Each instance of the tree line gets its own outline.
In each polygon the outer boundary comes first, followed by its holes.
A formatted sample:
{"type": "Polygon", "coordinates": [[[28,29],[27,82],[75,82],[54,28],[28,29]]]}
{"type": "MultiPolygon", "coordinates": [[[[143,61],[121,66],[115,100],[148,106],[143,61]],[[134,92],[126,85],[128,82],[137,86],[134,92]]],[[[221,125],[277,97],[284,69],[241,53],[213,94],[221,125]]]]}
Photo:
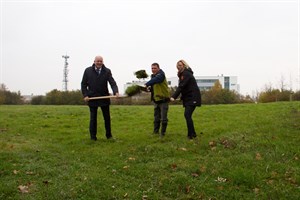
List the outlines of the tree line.
{"type": "MultiPolygon", "coordinates": [[[[202,103],[207,105],[216,104],[225,104],[248,103],[261,103],[283,101],[300,101],[300,91],[293,92],[293,91],[282,88],[281,89],[273,88],[270,86],[265,88],[262,92],[258,93],[256,97],[252,97],[248,95],[245,96],[238,93],[237,92],[222,88],[222,86],[218,80],[211,89],[207,90],[201,91],[202,99],[202,103]]],[[[23,104],[40,105],[84,105],[85,103],[83,100],[82,94],[80,90],[66,91],[60,91],[56,89],[49,92],[45,95],[33,96],[30,102],[26,102],[20,92],[12,92],[8,90],[4,84],[0,84],[0,105],[19,105],[23,104]]],[[[172,94],[176,90],[176,86],[170,89],[172,94]]],[[[113,104],[118,104],[118,101],[113,101],[113,104]]],[[[180,102],[175,102],[171,104],[175,104],[180,102]]],[[[149,96],[149,104],[151,104],[149,96]]]]}
{"type": "Polygon", "coordinates": [[[2,85],[1,83],[0,88],[0,105],[4,105],[2,104],[9,105],[16,105],[23,104],[24,100],[23,102],[22,97],[20,92],[10,92],[3,83],[2,85]]]}

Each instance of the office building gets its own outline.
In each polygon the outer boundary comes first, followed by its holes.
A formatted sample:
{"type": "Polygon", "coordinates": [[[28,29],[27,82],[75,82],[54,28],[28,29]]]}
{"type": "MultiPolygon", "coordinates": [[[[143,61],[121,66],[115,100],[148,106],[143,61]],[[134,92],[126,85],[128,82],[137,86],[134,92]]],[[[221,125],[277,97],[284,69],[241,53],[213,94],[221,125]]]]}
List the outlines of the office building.
{"type": "MultiPolygon", "coordinates": [[[[201,91],[202,90],[207,90],[211,89],[214,85],[216,81],[219,81],[222,86],[223,89],[226,89],[233,90],[239,93],[240,87],[239,89],[239,85],[237,82],[237,76],[226,76],[220,75],[222,76],[195,76],[195,78],[197,82],[197,84],[201,91]]],[[[178,86],[178,77],[170,77],[172,78],[167,78],[168,83],[170,87],[173,87],[178,86]]]]}

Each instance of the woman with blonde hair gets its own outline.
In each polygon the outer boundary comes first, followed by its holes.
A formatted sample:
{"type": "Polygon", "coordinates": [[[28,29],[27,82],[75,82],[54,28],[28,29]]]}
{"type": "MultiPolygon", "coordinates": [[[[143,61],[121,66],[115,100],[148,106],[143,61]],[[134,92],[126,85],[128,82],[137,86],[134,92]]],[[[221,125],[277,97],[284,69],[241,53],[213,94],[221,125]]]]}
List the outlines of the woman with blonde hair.
{"type": "Polygon", "coordinates": [[[179,82],[178,87],[175,92],[169,100],[174,101],[181,93],[181,99],[183,103],[183,107],[185,108],[184,114],[188,131],[188,136],[187,134],[188,139],[192,139],[196,137],[197,136],[194,127],[193,118],[192,120],[192,115],[194,111],[197,106],[201,106],[201,94],[192,70],[189,66],[186,61],[182,60],[179,60],[176,65],[178,72],[179,82]]]}

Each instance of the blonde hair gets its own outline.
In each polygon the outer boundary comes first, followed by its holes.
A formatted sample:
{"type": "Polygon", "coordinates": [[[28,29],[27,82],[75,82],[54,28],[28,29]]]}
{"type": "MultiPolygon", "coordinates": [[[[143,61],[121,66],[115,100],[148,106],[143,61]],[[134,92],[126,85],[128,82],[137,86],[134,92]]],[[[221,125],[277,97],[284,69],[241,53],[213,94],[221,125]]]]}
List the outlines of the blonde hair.
{"type": "Polygon", "coordinates": [[[190,68],[188,64],[185,60],[182,59],[178,61],[177,64],[180,62],[183,64],[184,68],[188,69],[189,68],[190,68]]]}

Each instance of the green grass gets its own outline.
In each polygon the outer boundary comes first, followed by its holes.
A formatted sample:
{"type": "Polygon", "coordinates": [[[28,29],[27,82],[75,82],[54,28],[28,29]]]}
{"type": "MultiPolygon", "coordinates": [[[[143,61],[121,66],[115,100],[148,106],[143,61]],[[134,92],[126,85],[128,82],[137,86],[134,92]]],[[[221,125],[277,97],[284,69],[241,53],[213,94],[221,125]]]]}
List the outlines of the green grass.
{"type": "Polygon", "coordinates": [[[193,116],[196,130],[199,136],[197,140],[189,141],[186,138],[187,133],[182,106],[169,106],[169,124],[165,138],[161,140],[158,136],[152,134],[153,122],[153,106],[111,106],[112,131],[116,141],[105,140],[104,127],[101,112],[99,110],[98,129],[98,142],[90,141],[88,132],[89,114],[88,106],[0,106],[0,199],[138,199],[298,199],[300,195],[300,102],[230,105],[204,106],[196,109],[193,116]],[[21,192],[17,187],[26,186],[21,192]]]}

